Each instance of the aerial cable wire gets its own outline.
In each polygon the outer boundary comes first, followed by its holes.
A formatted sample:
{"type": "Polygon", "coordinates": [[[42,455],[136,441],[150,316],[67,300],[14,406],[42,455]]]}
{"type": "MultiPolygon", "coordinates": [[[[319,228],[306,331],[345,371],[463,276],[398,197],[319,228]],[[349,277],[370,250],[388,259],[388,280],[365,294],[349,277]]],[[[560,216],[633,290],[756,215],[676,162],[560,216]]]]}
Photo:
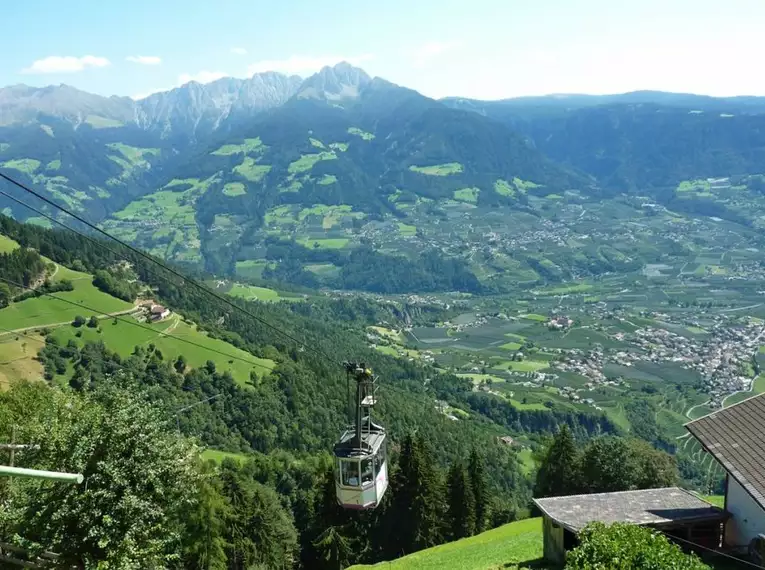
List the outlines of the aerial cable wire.
{"type": "MultiPolygon", "coordinates": [[[[262,364],[254,362],[244,358],[226,353],[181,337],[159,331],[132,320],[125,319],[113,313],[109,313],[57,296],[52,293],[44,292],[40,292],[41,294],[63,302],[125,323],[151,332],[155,334],[183,342],[195,347],[212,352],[231,359],[238,360],[252,366],[263,368],[271,372],[271,368],[262,364]]],[[[0,281],[4,282],[15,287],[32,291],[38,291],[34,289],[0,276],[0,281]]],[[[43,324],[38,328],[44,328],[47,326],[43,324]]],[[[16,332],[8,329],[3,329],[9,332],[16,332]]]]}
{"type": "MultiPolygon", "coordinates": [[[[331,363],[336,364],[335,360],[318,348],[310,346],[291,335],[267,322],[267,321],[200,284],[195,280],[188,277],[155,259],[151,256],[103,230],[94,224],[47,198],[26,185],[0,171],[0,177],[66,214],[95,231],[112,240],[143,258],[157,265],[203,292],[208,294],[220,301],[241,312],[270,329],[291,340],[297,344],[325,358],[331,363]]],[[[82,236],[83,234],[69,227],[52,217],[45,215],[46,218],[82,236]]],[[[100,245],[116,255],[121,256],[101,243],[100,245]]],[[[19,203],[35,211],[33,208],[18,200],[13,200],[19,203]]],[[[6,192],[0,192],[5,196],[10,197],[6,192]]],[[[98,243],[97,239],[92,242],[98,243]]]]}

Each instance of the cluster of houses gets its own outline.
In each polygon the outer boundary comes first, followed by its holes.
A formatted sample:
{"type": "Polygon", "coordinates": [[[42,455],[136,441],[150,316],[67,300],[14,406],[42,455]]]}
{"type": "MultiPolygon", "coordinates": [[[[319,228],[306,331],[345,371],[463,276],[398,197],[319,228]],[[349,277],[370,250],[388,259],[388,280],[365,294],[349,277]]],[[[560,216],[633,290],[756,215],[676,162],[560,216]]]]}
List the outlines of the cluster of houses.
{"type": "Polygon", "coordinates": [[[664,329],[649,327],[636,330],[632,339],[633,344],[642,349],[642,353],[632,352],[620,352],[615,355],[615,362],[625,365],[629,365],[638,360],[647,360],[653,362],[672,362],[679,363],[685,368],[698,372],[703,379],[713,407],[719,407],[725,396],[737,391],[747,390],[751,387],[753,372],[750,368],[752,360],[759,348],[759,342],[765,332],[765,327],[755,323],[742,326],[716,326],[711,329],[709,335],[701,340],[680,335],[664,329]]]}
{"type": "Polygon", "coordinates": [[[570,317],[560,315],[554,317],[549,321],[547,323],[548,328],[552,330],[560,330],[567,329],[571,327],[574,321],[570,317]]]}
{"type": "Polygon", "coordinates": [[[571,349],[561,356],[557,362],[552,363],[553,367],[559,370],[573,372],[581,375],[587,378],[594,384],[602,384],[608,381],[602,370],[604,362],[604,353],[602,347],[596,346],[592,350],[584,351],[580,349],[571,349]]]}

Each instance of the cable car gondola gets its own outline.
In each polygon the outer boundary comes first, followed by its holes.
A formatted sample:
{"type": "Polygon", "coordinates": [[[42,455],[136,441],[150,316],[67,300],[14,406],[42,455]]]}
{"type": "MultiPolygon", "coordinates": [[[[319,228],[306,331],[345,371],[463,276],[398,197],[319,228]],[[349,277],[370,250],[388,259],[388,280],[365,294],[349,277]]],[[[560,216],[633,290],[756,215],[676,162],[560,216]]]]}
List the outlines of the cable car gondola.
{"type": "Polygon", "coordinates": [[[377,402],[376,389],[376,378],[363,363],[359,364],[344,362],[348,378],[356,381],[355,410],[355,425],[349,427],[334,447],[336,491],[338,502],[343,508],[361,510],[374,509],[381,501],[388,486],[388,473],[386,457],[386,436],[385,429],[372,421],[371,410],[377,402]]]}

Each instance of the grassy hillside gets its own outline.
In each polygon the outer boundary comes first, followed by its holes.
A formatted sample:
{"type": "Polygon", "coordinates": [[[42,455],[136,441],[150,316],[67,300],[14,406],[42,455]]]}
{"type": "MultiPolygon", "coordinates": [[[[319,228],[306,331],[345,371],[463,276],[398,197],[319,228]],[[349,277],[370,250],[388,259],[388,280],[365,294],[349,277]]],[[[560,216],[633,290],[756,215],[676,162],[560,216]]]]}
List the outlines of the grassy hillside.
{"type": "Polygon", "coordinates": [[[94,342],[103,341],[107,347],[124,357],[130,356],[136,346],[147,346],[152,343],[159,349],[165,360],[174,361],[182,354],[186,358],[187,366],[191,368],[204,366],[208,360],[214,361],[219,372],[229,371],[237,383],[244,386],[249,382],[251,370],[261,377],[268,374],[275,365],[274,360],[260,359],[221,340],[211,338],[201,331],[192,323],[185,322],[176,314],[166,320],[146,326],[153,330],[136,327],[121,321],[114,322],[108,319],[101,323],[100,331],[92,328],[67,326],[58,328],[53,334],[64,346],[71,339],[77,340],[75,334],[81,330],[81,342],[94,342]],[[213,350],[245,360],[239,360],[193,346],[179,339],[183,339],[213,350]],[[246,361],[252,362],[260,366],[251,366],[246,361]]]}
{"type": "Polygon", "coordinates": [[[390,570],[493,570],[498,568],[519,569],[531,564],[537,569],[541,569],[542,545],[542,518],[531,518],[502,526],[475,536],[421,551],[390,562],[382,562],[371,566],[365,565],[353,566],[350,570],[358,570],[374,568],[390,570]]]}
{"type": "Polygon", "coordinates": [[[74,290],[54,293],[57,299],[50,296],[43,296],[12,304],[5,308],[0,310],[0,322],[5,329],[21,329],[31,327],[56,325],[71,321],[78,315],[88,318],[92,315],[99,316],[97,312],[89,311],[68,303],[58,300],[63,299],[91,307],[100,311],[108,313],[128,311],[133,305],[102,292],[93,286],[89,275],[62,268],[55,275],[55,279],[67,278],[72,280],[74,290]]]}
{"type": "Polygon", "coordinates": [[[0,235],[0,254],[10,252],[19,247],[17,243],[13,240],[5,236],[0,235]]]}
{"type": "MultiPolygon", "coordinates": [[[[124,357],[130,356],[136,346],[154,345],[166,360],[175,361],[181,354],[185,357],[189,368],[202,367],[209,360],[214,362],[218,372],[230,372],[235,381],[244,387],[249,384],[252,371],[258,378],[270,373],[276,363],[269,359],[260,359],[224,341],[210,337],[193,323],[185,321],[177,313],[158,323],[143,324],[143,328],[129,324],[134,317],[130,314],[136,306],[101,291],[92,284],[92,275],[54,264],[55,268],[50,277],[51,281],[72,280],[73,291],[61,291],[45,296],[23,300],[0,310],[0,388],[14,378],[33,380],[42,378],[43,367],[35,358],[45,339],[39,333],[42,328],[53,328],[52,336],[65,346],[71,339],[80,345],[85,342],[104,342],[107,348],[124,357]],[[78,314],[86,319],[95,315],[100,321],[98,328],[82,327],[76,328],[70,324],[78,314]],[[121,314],[128,322],[114,320],[99,313],[121,314]],[[64,301],[69,301],[97,309],[101,312],[87,310],[64,301]],[[190,341],[200,346],[193,346],[183,341],[190,341]]],[[[14,249],[19,244],[0,234],[0,253],[14,249]]]]}
{"type": "Polygon", "coordinates": [[[0,390],[4,389],[12,380],[20,379],[33,381],[43,379],[43,366],[35,357],[44,339],[36,334],[29,334],[25,337],[14,335],[4,334],[0,330],[0,390]]]}

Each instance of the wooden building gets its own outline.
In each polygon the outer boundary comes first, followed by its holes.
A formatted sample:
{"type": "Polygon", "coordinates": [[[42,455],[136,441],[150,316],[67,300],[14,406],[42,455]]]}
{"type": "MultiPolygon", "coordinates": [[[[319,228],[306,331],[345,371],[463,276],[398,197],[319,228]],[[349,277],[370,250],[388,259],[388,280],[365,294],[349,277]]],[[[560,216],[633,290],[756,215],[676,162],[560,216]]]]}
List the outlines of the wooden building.
{"type": "Polygon", "coordinates": [[[635,524],[658,529],[670,537],[675,536],[709,548],[719,548],[722,544],[726,512],[688,491],[675,487],[533,499],[543,515],[543,541],[544,558],[552,563],[561,564],[565,561],[565,553],[578,544],[577,534],[589,523],[597,521],[609,524],[618,522],[635,524]]]}
{"type": "Polygon", "coordinates": [[[731,517],[726,527],[725,544],[730,550],[749,549],[765,532],[765,393],[747,399],[686,424],[689,431],[726,471],[725,508],[731,517]]]}

